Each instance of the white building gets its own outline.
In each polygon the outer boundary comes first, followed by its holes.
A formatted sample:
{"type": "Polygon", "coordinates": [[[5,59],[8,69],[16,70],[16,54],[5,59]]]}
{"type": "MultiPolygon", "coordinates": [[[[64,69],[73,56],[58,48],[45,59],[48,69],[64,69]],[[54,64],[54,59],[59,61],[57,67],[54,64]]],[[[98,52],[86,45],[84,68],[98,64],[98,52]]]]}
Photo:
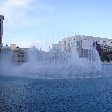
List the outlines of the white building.
{"type": "Polygon", "coordinates": [[[74,52],[75,49],[77,53],[78,53],[79,57],[87,58],[91,60],[92,59],[94,59],[94,54],[93,49],[95,48],[96,42],[100,42],[100,37],[87,36],[83,35],[77,35],[73,36],[65,38],[57,44],[53,44],[52,48],[53,50],[57,50],[66,53],[74,52]]]}

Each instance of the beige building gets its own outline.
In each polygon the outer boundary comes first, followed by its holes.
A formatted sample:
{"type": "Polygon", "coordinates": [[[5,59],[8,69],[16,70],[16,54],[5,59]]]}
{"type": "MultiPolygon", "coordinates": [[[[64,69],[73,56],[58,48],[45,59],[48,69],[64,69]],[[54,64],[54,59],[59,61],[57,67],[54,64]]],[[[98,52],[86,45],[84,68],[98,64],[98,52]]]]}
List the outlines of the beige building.
{"type": "Polygon", "coordinates": [[[13,50],[14,49],[16,49],[16,44],[10,44],[10,48],[13,50]]]}
{"type": "Polygon", "coordinates": [[[29,49],[16,47],[16,49],[13,49],[12,52],[12,58],[13,62],[17,64],[21,64],[27,61],[27,50],[29,49]]]}

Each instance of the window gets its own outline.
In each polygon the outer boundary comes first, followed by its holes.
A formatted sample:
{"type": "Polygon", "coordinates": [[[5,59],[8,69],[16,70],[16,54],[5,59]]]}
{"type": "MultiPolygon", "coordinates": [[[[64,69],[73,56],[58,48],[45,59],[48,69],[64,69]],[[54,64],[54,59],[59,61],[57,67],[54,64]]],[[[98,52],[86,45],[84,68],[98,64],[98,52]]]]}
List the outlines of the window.
{"type": "Polygon", "coordinates": [[[81,41],[77,41],[77,47],[81,48],[82,46],[82,39],[81,41]]]}
{"type": "Polygon", "coordinates": [[[106,41],[103,41],[103,43],[106,43],[106,41]]]}
{"type": "Polygon", "coordinates": [[[21,57],[24,57],[24,55],[21,55],[21,57]]]}
{"type": "Polygon", "coordinates": [[[17,56],[20,57],[20,55],[17,56]]]}
{"type": "Polygon", "coordinates": [[[77,41],[77,45],[79,48],[79,41],[77,41]]]}
{"type": "Polygon", "coordinates": [[[21,62],[24,62],[24,60],[21,60],[21,62]]]}

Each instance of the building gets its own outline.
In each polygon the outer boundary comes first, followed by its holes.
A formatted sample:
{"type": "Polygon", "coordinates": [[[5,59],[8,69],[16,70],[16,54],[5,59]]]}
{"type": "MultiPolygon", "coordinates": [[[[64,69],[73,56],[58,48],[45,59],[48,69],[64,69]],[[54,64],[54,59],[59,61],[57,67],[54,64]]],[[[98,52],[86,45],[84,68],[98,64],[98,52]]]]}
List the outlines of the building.
{"type": "Polygon", "coordinates": [[[63,39],[63,40],[59,42],[58,47],[54,45],[53,48],[53,49],[57,49],[57,48],[61,50],[63,52],[70,53],[72,52],[76,52],[74,51],[75,49],[78,54],[80,58],[87,58],[91,60],[94,60],[94,49],[96,46],[96,42],[99,42],[100,41],[100,37],[87,36],[83,35],[77,35],[69,37],[63,39]]]}
{"type": "Polygon", "coordinates": [[[19,48],[17,45],[16,49],[12,49],[12,59],[13,63],[17,64],[21,64],[25,62],[27,62],[27,57],[28,59],[27,52],[28,48],[19,48]]]}
{"type": "Polygon", "coordinates": [[[86,58],[90,60],[94,60],[95,58],[95,52],[94,48],[95,49],[98,51],[101,61],[112,61],[112,39],[103,38],[90,36],[80,35],[76,35],[74,36],[73,36],[62,39],[63,40],[58,42],[60,43],[56,44],[53,44],[52,46],[52,50],[56,52],[54,52],[55,54],[55,55],[59,52],[61,52],[62,54],[62,52],[66,54],[67,53],[76,52],[74,51],[75,49],[77,53],[80,58],[86,58]]]}
{"type": "Polygon", "coordinates": [[[16,64],[21,64],[25,62],[27,62],[27,58],[28,56],[27,52],[29,48],[20,48],[17,46],[15,45],[17,44],[10,44],[10,46],[12,57],[12,62],[16,64]]]}
{"type": "Polygon", "coordinates": [[[6,54],[11,52],[11,48],[6,44],[6,46],[2,46],[1,50],[2,54],[6,54]]]}
{"type": "Polygon", "coordinates": [[[2,58],[6,57],[12,62],[16,64],[21,64],[27,61],[28,54],[27,53],[28,48],[19,48],[18,45],[15,49],[15,45],[17,44],[11,44],[12,46],[11,47],[6,44],[6,46],[2,46],[1,50],[2,54],[2,58]]]}
{"type": "Polygon", "coordinates": [[[10,44],[10,48],[13,50],[16,49],[16,44],[10,44]]]}
{"type": "Polygon", "coordinates": [[[0,51],[1,53],[2,43],[3,31],[3,24],[4,16],[0,15],[0,51]]]}
{"type": "MultiPolygon", "coordinates": [[[[28,48],[19,48],[18,46],[15,48],[13,48],[7,45],[7,44],[4,46],[2,46],[1,51],[2,59],[5,58],[3,59],[7,58],[8,59],[15,64],[21,64],[27,61],[28,54],[27,53],[28,48]]],[[[13,45],[15,45],[14,43],[13,45]]]]}
{"type": "Polygon", "coordinates": [[[5,46],[2,46],[1,51],[0,57],[0,61],[4,63],[7,63],[11,62],[12,56],[12,52],[10,47],[6,44],[5,46]]]}

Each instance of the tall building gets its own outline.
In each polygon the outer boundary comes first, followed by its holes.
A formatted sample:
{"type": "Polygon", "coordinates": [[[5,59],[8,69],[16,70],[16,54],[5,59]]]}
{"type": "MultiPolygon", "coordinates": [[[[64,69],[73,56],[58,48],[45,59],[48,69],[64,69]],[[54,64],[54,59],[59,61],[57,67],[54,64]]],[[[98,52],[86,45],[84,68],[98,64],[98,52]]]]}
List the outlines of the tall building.
{"type": "Polygon", "coordinates": [[[4,16],[2,15],[0,15],[0,53],[1,51],[2,46],[2,42],[3,30],[3,24],[4,16]]]}

